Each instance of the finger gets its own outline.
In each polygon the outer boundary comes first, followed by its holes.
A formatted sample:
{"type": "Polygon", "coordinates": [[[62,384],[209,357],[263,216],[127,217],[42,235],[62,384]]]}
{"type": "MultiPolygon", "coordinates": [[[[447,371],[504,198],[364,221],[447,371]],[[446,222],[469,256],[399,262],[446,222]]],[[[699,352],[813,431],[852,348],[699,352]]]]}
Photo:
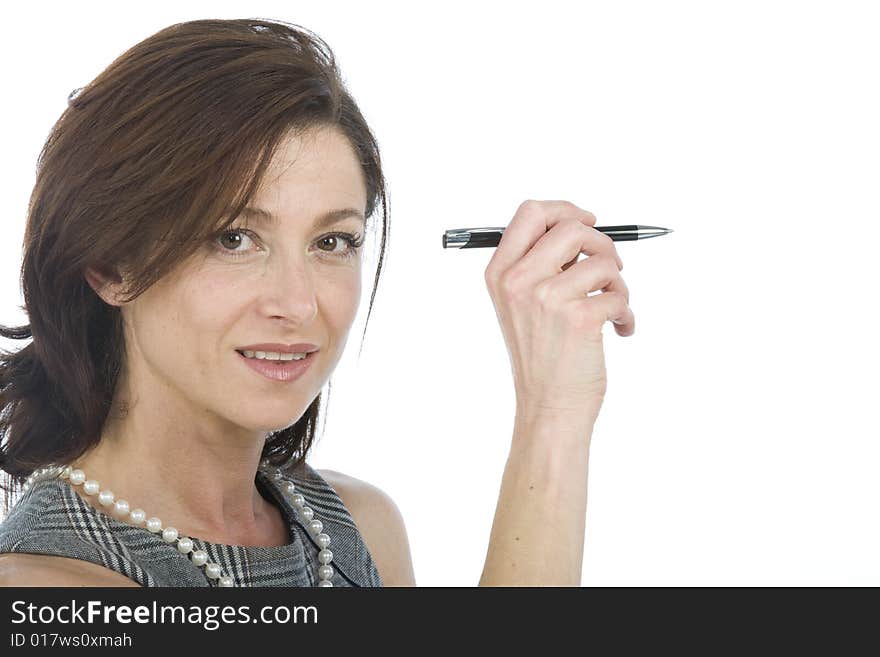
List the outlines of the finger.
{"type": "Polygon", "coordinates": [[[564,219],[560,224],[544,234],[515,267],[523,269],[518,276],[521,284],[527,287],[556,276],[561,271],[566,271],[576,263],[580,254],[591,256],[605,253],[614,263],[618,272],[620,265],[617,260],[617,255],[610,237],[590,226],[585,226],[573,219],[564,219]]]}
{"type": "Polygon", "coordinates": [[[635,319],[631,309],[622,295],[614,292],[602,292],[582,301],[572,302],[583,304],[582,311],[589,319],[595,322],[600,332],[605,321],[611,321],[617,333],[622,336],[628,336],[633,334],[635,330],[635,319]]]}
{"type": "Polygon", "coordinates": [[[564,219],[568,218],[577,220],[588,226],[593,226],[596,221],[596,216],[566,200],[537,201],[529,199],[521,204],[509,224],[505,229],[486,269],[493,271],[498,275],[505,272],[522,259],[548,230],[564,219]]]}
{"type": "MultiPolygon", "coordinates": [[[[623,262],[616,248],[616,246],[612,239],[612,249],[611,251],[614,257],[618,267],[618,271],[622,271],[623,267],[623,262]]],[[[582,254],[580,253],[571,260],[564,264],[561,268],[564,271],[576,262],[582,254]]]]}
{"type": "Polygon", "coordinates": [[[623,319],[612,320],[616,332],[622,337],[626,337],[634,334],[635,330],[635,318],[631,308],[627,305],[627,314],[623,319]]]}
{"type": "Polygon", "coordinates": [[[565,271],[558,274],[547,281],[548,293],[564,301],[582,301],[585,295],[598,291],[604,292],[609,291],[621,294],[628,305],[629,303],[629,289],[620,274],[613,256],[605,252],[601,252],[575,263],[565,271]]]}

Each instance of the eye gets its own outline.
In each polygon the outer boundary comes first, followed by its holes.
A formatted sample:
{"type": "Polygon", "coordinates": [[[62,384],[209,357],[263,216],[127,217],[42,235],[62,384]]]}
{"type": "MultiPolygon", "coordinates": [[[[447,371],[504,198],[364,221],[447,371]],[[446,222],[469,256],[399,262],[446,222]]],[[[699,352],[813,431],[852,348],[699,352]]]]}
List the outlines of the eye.
{"type": "Polygon", "coordinates": [[[348,246],[343,252],[325,251],[333,256],[345,259],[354,257],[357,253],[363,244],[360,234],[341,233],[337,232],[328,234],[321,237],[317,241],[319,245],[332,241],[331,246],[336,246],[341,243],[348,246]]]}
{"type": "Polygon", "coordinates": [[[233,248],[241,245],[244,239],[253,241],[250,231],[243,229],[233,229],[224,232],[218,237],[215,243],[219,243],[224,247],[220,249],[223,254],[233,257],[240,257],[246,255],[250,251],[246,249],[237,249],[233,248]],[[232,249],[226,248],[226,244],[231,245],[232,249]]]}
{"type": "MultiPolygon", "coordinates": [[[[319,251],[327,258],[345,260],[355,257],[363,244],[362,235],[340,232],[336,232],[321,236],[316,240],[319,251]],[[339,244],[347,247],[342,250],[338,249],[339,244]],[[330,248],[326,249],[322,247],[329,244],[330,248]]],[[[241,246],[246,244],[245,240],[255,241],[256,236],[249,230],[238,228],[225,231],[218,236],[214,242],[216,249],[224,256],[235,258],[247,256],[252,250],[241,246]]]]}

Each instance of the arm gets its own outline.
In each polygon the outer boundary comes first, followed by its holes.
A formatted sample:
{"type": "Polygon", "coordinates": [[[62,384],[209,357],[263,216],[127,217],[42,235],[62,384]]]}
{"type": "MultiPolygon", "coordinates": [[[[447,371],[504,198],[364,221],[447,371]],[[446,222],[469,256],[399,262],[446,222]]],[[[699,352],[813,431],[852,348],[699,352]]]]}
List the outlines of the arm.
{"type": "Polygon", "coordinates": [[[516,394],[517,410],[513,442],[505,469],[481,585],[579,585],[582,565],[589,447],[593,427],[607,388],[602,328],[610,320],[619,336],[630,336],[636,330],[627,287],[620,275],[623,264],[612,239],[595,228],[596,216],[567,201],[538,201],[530,199],[522,203],[506,229],[483,275],[508,349],[516,394]]]}
{"type": "Polygon", "coordinates": [[[505,468],[480,586],[580,586],[584,545],[589,449],[594,422],[586,418],[568,419],[562,416],[524,418],[517,416],[511,448],[505,468]]]}

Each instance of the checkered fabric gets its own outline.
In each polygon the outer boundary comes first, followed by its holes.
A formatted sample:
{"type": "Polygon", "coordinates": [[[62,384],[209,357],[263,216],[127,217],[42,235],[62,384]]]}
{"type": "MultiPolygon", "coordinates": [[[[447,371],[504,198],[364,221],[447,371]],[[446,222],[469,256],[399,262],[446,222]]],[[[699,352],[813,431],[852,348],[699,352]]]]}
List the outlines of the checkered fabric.
{"type": "MultiPolygon", "coordinates": [[[[142,527],[135,527],[100,511],[83,500],[68,481],[56,478],[40,480],[18,498],[0,527],[0,553],[14,552],[61,556],[85,560],[118,572],[143,586],[211,587],[218,581],[207,578],[203,568],[195,565],[173,545],[142,527]]],[[[224,575],[231,575],[238,587],[309,587],[317,585],[318,547],[306,525],[283,495],[278,483],[258,470],[255,482],[263,496],[276,504],[288,522],[291,542],[282,546],[241,546],[212,543],[193,537],[194,549],[205,549],[210,562],[219,564],[224,575]]],[[[331,539],[333,585],[345,587],[383,587],[375,564],[352,517],[335,491],[317,471],[303,461],[297,469],[286,472],[331,539]]]]}

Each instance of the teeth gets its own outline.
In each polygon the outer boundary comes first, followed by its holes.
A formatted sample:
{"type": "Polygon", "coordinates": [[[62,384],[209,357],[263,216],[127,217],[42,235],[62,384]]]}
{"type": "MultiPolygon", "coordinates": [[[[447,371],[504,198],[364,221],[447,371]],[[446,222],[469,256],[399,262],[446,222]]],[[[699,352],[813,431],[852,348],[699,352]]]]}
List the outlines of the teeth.
{"type": "Polygon", "coordinates": [[[285,353],[256,351],[256,352],[246,350],[242,352],[247,358],[253,358],[257,359],[286,361],[293,360],[300,360],[306,357],[307,353],[285,353]]]}

